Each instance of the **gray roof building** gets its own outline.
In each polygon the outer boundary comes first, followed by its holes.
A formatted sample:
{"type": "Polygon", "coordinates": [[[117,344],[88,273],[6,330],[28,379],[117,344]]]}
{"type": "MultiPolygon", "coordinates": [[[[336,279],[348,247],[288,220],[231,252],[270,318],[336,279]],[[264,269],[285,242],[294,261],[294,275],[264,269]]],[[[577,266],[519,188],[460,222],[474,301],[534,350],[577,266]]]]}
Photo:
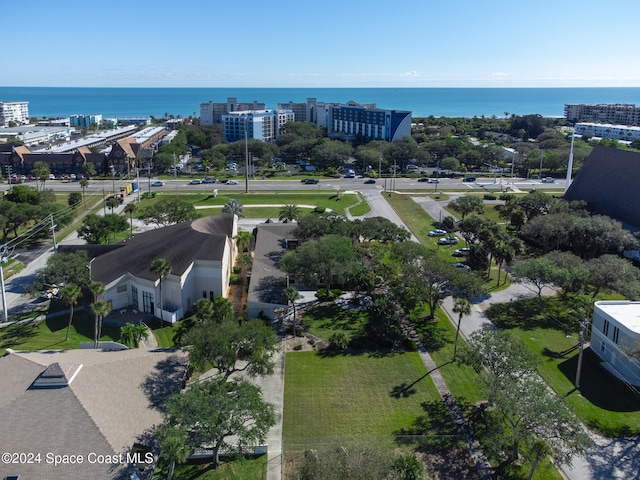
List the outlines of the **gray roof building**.
{"type": "Polygon", "coordinates": [[[283,291],[288,285],[287,274],[280,270],[280,260],[287,250],[289,240],[294,240],[292,232],[298,225],[289,223],[265,223],[257,226],[257,233],[250,284],[248,293],[247,306],[249,318],[256,318],[260,314],[274,320],[274,309],[287,307],[287,303],[283,296],[283,291]]]}
{"type": "Polygon", "coordinates": [[[70,480],[128,478],[135,467],[126,460],[135,442],[151,446],[151,429],[162,421],[162,410],[169,396],[180,391],[188,357],[181,351],[136,349],[119,351],[90,350],[13,352],[0,359],[0,442],[5,452],[32,454],[30,462],[0,463],[0,477],[15,475],[31,480],[47,480],[62,478],[70,480]]]}
{"type": "Polygon", "coordinates": [[[640,226],[640,196],[638,192],[638,181],[640,177],[640,153],[632,152],[609,147],[596,146],[590,155],[585,159],[584,164],[572,182],[565,195],[567,200],[584,200],[596,212],[636,226],[640,226]]]}

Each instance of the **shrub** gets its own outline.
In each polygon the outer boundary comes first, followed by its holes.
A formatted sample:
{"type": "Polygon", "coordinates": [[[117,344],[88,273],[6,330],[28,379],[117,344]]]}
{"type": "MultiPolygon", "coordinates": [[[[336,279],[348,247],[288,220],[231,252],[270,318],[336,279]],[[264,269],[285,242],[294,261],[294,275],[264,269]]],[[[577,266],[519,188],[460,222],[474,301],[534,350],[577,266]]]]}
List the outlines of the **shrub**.
{"type": "Polygon", "coordinates": [[[155,198],[156,194],[156,192],[144,192],[141,196],[141,198],[142,200],[155,198]]]}
{"type": "Polygon", "coordinates": [[[230,277],[230,284],[236,284],[238,281],[238,275],[236,274],[231,274],[230,277]]]}
{"type": "Polygon", "coordinates": [[[324,288],[319,288],[315,294],[316,298],[317,298],[320,300],[321,300],[325,299],[326,295],[325,290],[324,288]]]}
{"type": "Polygon", "coordinates": [[[315,207],[313,211],[316,213],[321,214],[325,212],[327,208],[318,206],[316,207],[315,207]]]}
{"type": "Polygon", "coordinates": [[[330,293],[329,294],[329,300],[334,300],[341,296],[343,293],[343,291],[339,289],[331,289],[330,293]]]}
{"type": "Polygon", "coordinates": [[[330,347],[335,350],[340,351],[344,351],[348,347],[349,341],[347,334],[343,332],[339,331],[332,334],[329,338],[330,347]]]}
{"type": "Polygon", "coordinates": [[[237,266],[233,266],[233,273],[235,274],[239,274],[241,270],[241,267],[237,266]]]}
{"type": "Polygon", "coordinates": [[[298,351],[302,350],[302,345],[300,344],[296,345],[295,345],[293,349],[294,350],[298,351]]]}
{"type": "Polygon", "coordinates": [[[490,194],[484,194],[483,198],[485,199],[483,200],[495,200],[498,198],[494,195],[490,194]]]}

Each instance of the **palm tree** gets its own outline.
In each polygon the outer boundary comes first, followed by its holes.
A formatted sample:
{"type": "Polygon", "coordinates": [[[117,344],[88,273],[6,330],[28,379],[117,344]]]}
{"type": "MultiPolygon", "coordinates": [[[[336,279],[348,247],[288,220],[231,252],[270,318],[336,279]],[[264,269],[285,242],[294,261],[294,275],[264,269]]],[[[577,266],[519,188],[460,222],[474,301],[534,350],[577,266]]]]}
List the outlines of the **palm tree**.
{"type": "Polygon", "coordinates": [[[533,457],[533,462],[529,474],[528,480],[532,480],[533,476],[538,464],[540,459],[541,459],[550,453],[550,449],[545,442],[539,439],[536,439],[531,447],[530,452],[533,457]]]}
{"type": "Polygon", "coordinates": [[[133,214],[137,209],[137,207],[135,203],[129,203],[124,207],[124,212],[128,213],[130,218],[130,237],[134,236],[133,235],[133,229],[132,218],[133,214]]]}
{"type": "Polygon", "coordinates": [[[148,338],[149,332],[146,326],[142,324],[137,324],[127,323],[125,326],[121,327],[121,338],[127,345],[131,345],[136,348],[142,340],[148,338]]]}
{"type": "Polygon", "coordinates": [[[186,444],[183,432],[180,430],[165,425],[163,429],[160,431],[161,443],[161,451],[162,455],[170,459],[170,465],[167,480],[172,480],[176,461],[179,463],[183,463],[188,457],[190,453],[190,449],[186,444]]]}
{"type": "Polygon", "coordinates": [[[230,214],[229,213],[237,215],[240,218],[244,217],[244,210],[242,205],[239,200],[231,198],[222,208],[222,213],[230,214]]]}
{"type": "MultiPolygon", "coordinates": [[[[99,297],[105,293],[105,286],[100,282],[90,282],[89,289],[93,295],[93,301],[97,302],[99,297]]],[[[99,319],[98,315],[95,315],[94,326],[94,348],[96,348],[100,337],[101,331],[101,324],[99,324],[99,319]]]]}
{"type": "Polygon", "coordinates": [[[239,252],[241,253],[245,251],[248,247],[250,242],[250,232],[246,231],[240,231],[237,233],[236,240],[236,244],[239,252]]]}
{"type": "Polygon", "coordinates": [[[74,312],[74,308],[73,308],[81,294],[81,289],[78,285],[74,284],[69,284],[60,289],[59,294],[60,298],[64,301],[69,304],[70,309],[70,313],[68,325],[66,333],[65,341],[69,340],[69,334],[74,312]]]}
{"type": "Polygon", "coordinates": [[[114,208],[118,207],[119,203],[118,199],[114,197],[110,197],[105,200],[105,203],[106,207],[111,209],[111,213],[113,214],[114,208]]]}
{"type": "Polygon", "coordinates": [[[462,317],[466,315],[470,315],[471,311],[471,303],[467,300],[463,298],[457,299],[453,308],[453,311],[459,315],[456,332],[454,343],[454,349],[452,362],[456,360],[457,346],[460,328],[461,322],[462,317]]]}
{"type": "MultiPolygon", "coordinates": [[[[111,309],[111,305],[103,300],[99,300],[91,304],[90,307],[96,317],[99,321],[100,325],[101,325],[103,317],[104,318],[110,313],[111,309]]],[[[101,334],[101,329],[99,329],[97,333],[97,339],[94,343],[95,348],[97,348],[101,334]]]]}
{"type": "Polygon", "coordinates": [[[150,270],[155,273],[159,275],[159,283],[160,303],[161,321],[165,320],[163,319],[163,305],[162,282],[163,278],[171,272],[172,268],[171,264],[167,260],[160,258],[161,259],[156,259],[152,262],[150,270]]]}
{"type": "Polygon", "coordinates": [[[288,204],[281,207],[279,214],[279,220],[281,221],[285,220],[291,221],[298,220],[300,216],[300,210],[298,206],[294,204],[288,204]]]}
{"type": "Polygon", "coordinates": [[[82,189],[82,192],[83,204],[86,209],[85,192],[85,191],[89,183],[88,180],[83,178],[84,179],[81,179],[79,183],[82,189]]]}
{"type": "Polygon", "coordinates": [[[295,302],[303,297],[295,287],[290,286],[285,288],[283,293],[286,301],[292,305],[293,309],[293,335],[296,336],[297,334],[296,308],[295,302]]]}

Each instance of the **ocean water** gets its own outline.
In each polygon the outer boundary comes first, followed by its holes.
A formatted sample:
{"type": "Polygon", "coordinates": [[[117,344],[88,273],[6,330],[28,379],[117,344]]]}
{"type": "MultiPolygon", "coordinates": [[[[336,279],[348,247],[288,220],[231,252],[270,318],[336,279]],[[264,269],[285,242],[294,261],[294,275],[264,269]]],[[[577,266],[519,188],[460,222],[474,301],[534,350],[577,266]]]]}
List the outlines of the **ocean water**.
{"type": "Polygon", "coordinates": [[[563,117],[566,103],[628,103],[640,105],[640,88],[385,88],[110,88],[0,87],[0,101],[28,101],[30,117],[62,117],[74,114],[102,114],[104,118],[150,116],[161,117],[166,114],[184,117],[199,116],[200,104],[210,101],[225,102],[228,97],[235,97],[240,102],[256,102],[265,103],[267,108],[275,108],[278,103],[294,102],[303,103],[309,97],[325,102],[345,103],[351,100],[361,103],[374,103],[380,108],[412,111],[414,117],[436,116],[461,117],[539,114],[545,117],[563,117]]]}

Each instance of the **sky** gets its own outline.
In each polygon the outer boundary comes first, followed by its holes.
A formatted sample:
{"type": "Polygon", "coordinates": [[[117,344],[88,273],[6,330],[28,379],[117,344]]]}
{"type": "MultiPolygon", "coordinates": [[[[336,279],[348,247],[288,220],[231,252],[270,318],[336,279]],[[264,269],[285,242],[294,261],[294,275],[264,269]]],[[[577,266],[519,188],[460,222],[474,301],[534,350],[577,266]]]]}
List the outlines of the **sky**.
{"type": "Polygon", "coordinates": [[[573,87],[640,87],[640,63],[638,59],[640,4],[639,0],[541,0],[525,2],[510,0],[189,0],[26,0],[0,0],[4,60],[0,75],[0,86],[131,87],[573,87]]]}

